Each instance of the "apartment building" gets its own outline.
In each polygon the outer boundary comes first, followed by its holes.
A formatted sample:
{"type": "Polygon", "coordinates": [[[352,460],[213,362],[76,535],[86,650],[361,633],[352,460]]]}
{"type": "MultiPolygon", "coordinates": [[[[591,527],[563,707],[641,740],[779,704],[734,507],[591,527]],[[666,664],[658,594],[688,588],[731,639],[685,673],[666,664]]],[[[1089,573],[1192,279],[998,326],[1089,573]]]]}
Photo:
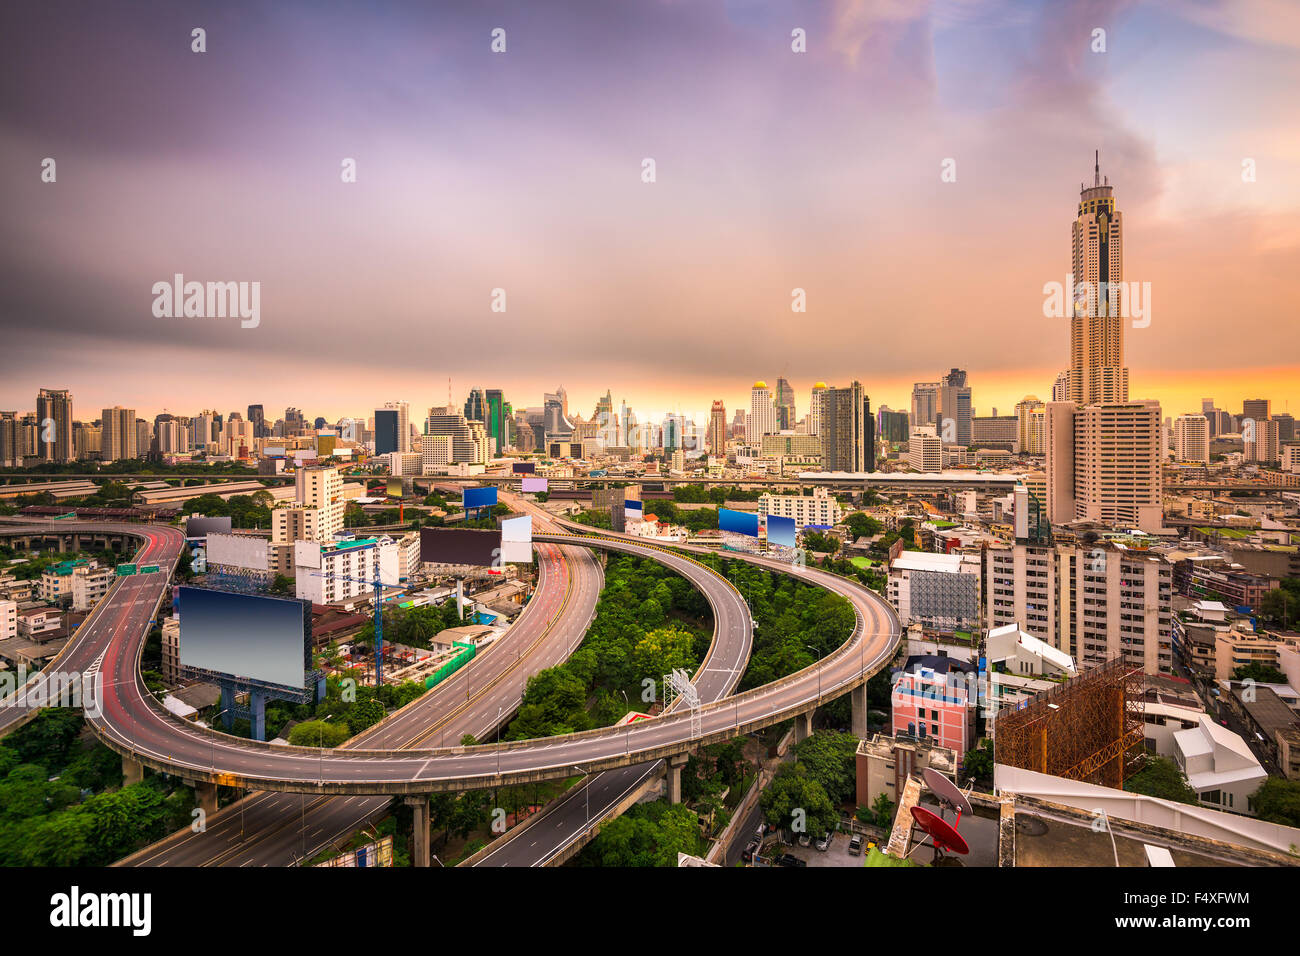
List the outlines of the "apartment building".
{"type": "Polygon", "coordinates": [[[1210,436],[1208,419],[1203,415],[1180,415],[1175,421],[1173,427],[1173,456],[1176,461],[1208,464],[1210,460],[1210,436]]]}
{"type": "Polygon", "coordinates": [[[760,496],[758,503],[758,514],[765,517],[770,515],[793,519],[800,529],[809,525],[832,527],[843,520],[843,509],[834,495],[824,488],[816,488],[812,495],[777,495],[765,493],[760,496]]]}
{"type": "Polygon", "coordinates": [[[1171,672],[1172,564],[1158,555],[1111,542],[1091,543],[1045,545],[1031,544],[995,545],[985,551],[986,623],[991,628],[1018,622],[1027,632],[1072,657],[1083,670],[1118,655],[1151,674],[1171,672]]]}
{"type": "Polygon", "coordinates": [[[295,589],[296,597],[323,605],[372,595],[376,575],[387,585],[397,585],[399,577],[399,550],[396,540],[386,536],[378,538],[342,539],[325,543],[313,542],[298,542],[293,546],[295,589]]]}

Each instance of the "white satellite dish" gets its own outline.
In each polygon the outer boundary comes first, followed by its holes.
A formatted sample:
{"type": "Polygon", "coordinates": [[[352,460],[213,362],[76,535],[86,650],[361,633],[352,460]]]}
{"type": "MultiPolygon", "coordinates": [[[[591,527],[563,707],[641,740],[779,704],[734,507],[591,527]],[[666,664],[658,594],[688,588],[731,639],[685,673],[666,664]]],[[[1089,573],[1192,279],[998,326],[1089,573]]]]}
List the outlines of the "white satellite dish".
{"type": "Polygon", "coordinates": [[[962,814],[970,813],[972,808],[967,796],[948,778],[938,771],[932,768],[926,768],[923,772],[923,777],[927,786],[935,794],[941,805],[954,810],[958,815],[958,820],[962,814]]]}

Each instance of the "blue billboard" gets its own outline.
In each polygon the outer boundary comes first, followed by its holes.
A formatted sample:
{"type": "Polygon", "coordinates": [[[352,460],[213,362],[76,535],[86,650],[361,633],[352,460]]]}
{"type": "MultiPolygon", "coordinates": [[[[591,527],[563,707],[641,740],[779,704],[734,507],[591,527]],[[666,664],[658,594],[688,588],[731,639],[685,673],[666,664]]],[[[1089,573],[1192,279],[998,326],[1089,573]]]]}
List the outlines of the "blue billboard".
{"type": "Polygon", "coordinates": [[[635,517],[640,519],[643,509],[643,504],[640,500],[625,499],[624,504],[624,508],[625,514],[629,517],[633,517],[633,512],[635,512],[635,517]]]}
{"type": "Polygon", "coordinates": [[[737,511],[721,508],[719,512],[719,526],[720,530],[754,537],[758,537],[758,514],[737,511]]]}
{"type": "Polygon", "coordinates": [[[496,506],[498,497],[498,488],[494,485],[480,488],[468,488],[464,490],[462,506],[465,510],[496,506]]]}
{"type": "Polygon", "coordinates": [[[794,519],[780,516],[768,515],[767,520],[767,539],[768,543],[792,548],[796,546],[796,527],[794,519]]]}

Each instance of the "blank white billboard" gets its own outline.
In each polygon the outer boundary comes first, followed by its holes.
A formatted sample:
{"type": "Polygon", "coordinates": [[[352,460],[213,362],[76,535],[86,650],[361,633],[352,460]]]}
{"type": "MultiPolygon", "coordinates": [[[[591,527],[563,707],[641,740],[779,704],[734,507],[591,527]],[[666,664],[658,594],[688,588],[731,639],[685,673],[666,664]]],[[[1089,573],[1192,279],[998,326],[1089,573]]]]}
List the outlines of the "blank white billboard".
{"type": "Polygon", "coordinates": [[[531,563],[533,559],[532,542],[532,517],[527,515],[502,520],[501,525],[501,560],[507,563],[531,563]]]}
{"type": "Polygon", "coordinates": [[[300,567],[309,567],[319,569],[321,565],[321,558],[320,545],[313,541],[295,541],[294,546],[294,565],[300,567]]]}
{"type": "Polygon", "coordinates": [[[209,565],[216,564],[262,571],[268,571],[267,540],[258,536],[227,534],[208,534],[207,539],[207,561],[209,565]]]}

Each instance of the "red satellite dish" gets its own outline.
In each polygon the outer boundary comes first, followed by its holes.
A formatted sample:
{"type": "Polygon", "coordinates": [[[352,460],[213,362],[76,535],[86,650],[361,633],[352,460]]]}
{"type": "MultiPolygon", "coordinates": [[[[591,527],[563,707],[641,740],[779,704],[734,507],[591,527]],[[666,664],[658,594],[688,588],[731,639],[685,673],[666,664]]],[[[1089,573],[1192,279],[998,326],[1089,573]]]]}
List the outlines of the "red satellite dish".
{"type": "Polygon", "coordinates": [[[919,806],[913,806],[910,811],[915,824],[930,835],[936,850],[947,850],[956,854],[965,855],[969,853],[969,845],[956,829],[931,811],[919,806]]]}

